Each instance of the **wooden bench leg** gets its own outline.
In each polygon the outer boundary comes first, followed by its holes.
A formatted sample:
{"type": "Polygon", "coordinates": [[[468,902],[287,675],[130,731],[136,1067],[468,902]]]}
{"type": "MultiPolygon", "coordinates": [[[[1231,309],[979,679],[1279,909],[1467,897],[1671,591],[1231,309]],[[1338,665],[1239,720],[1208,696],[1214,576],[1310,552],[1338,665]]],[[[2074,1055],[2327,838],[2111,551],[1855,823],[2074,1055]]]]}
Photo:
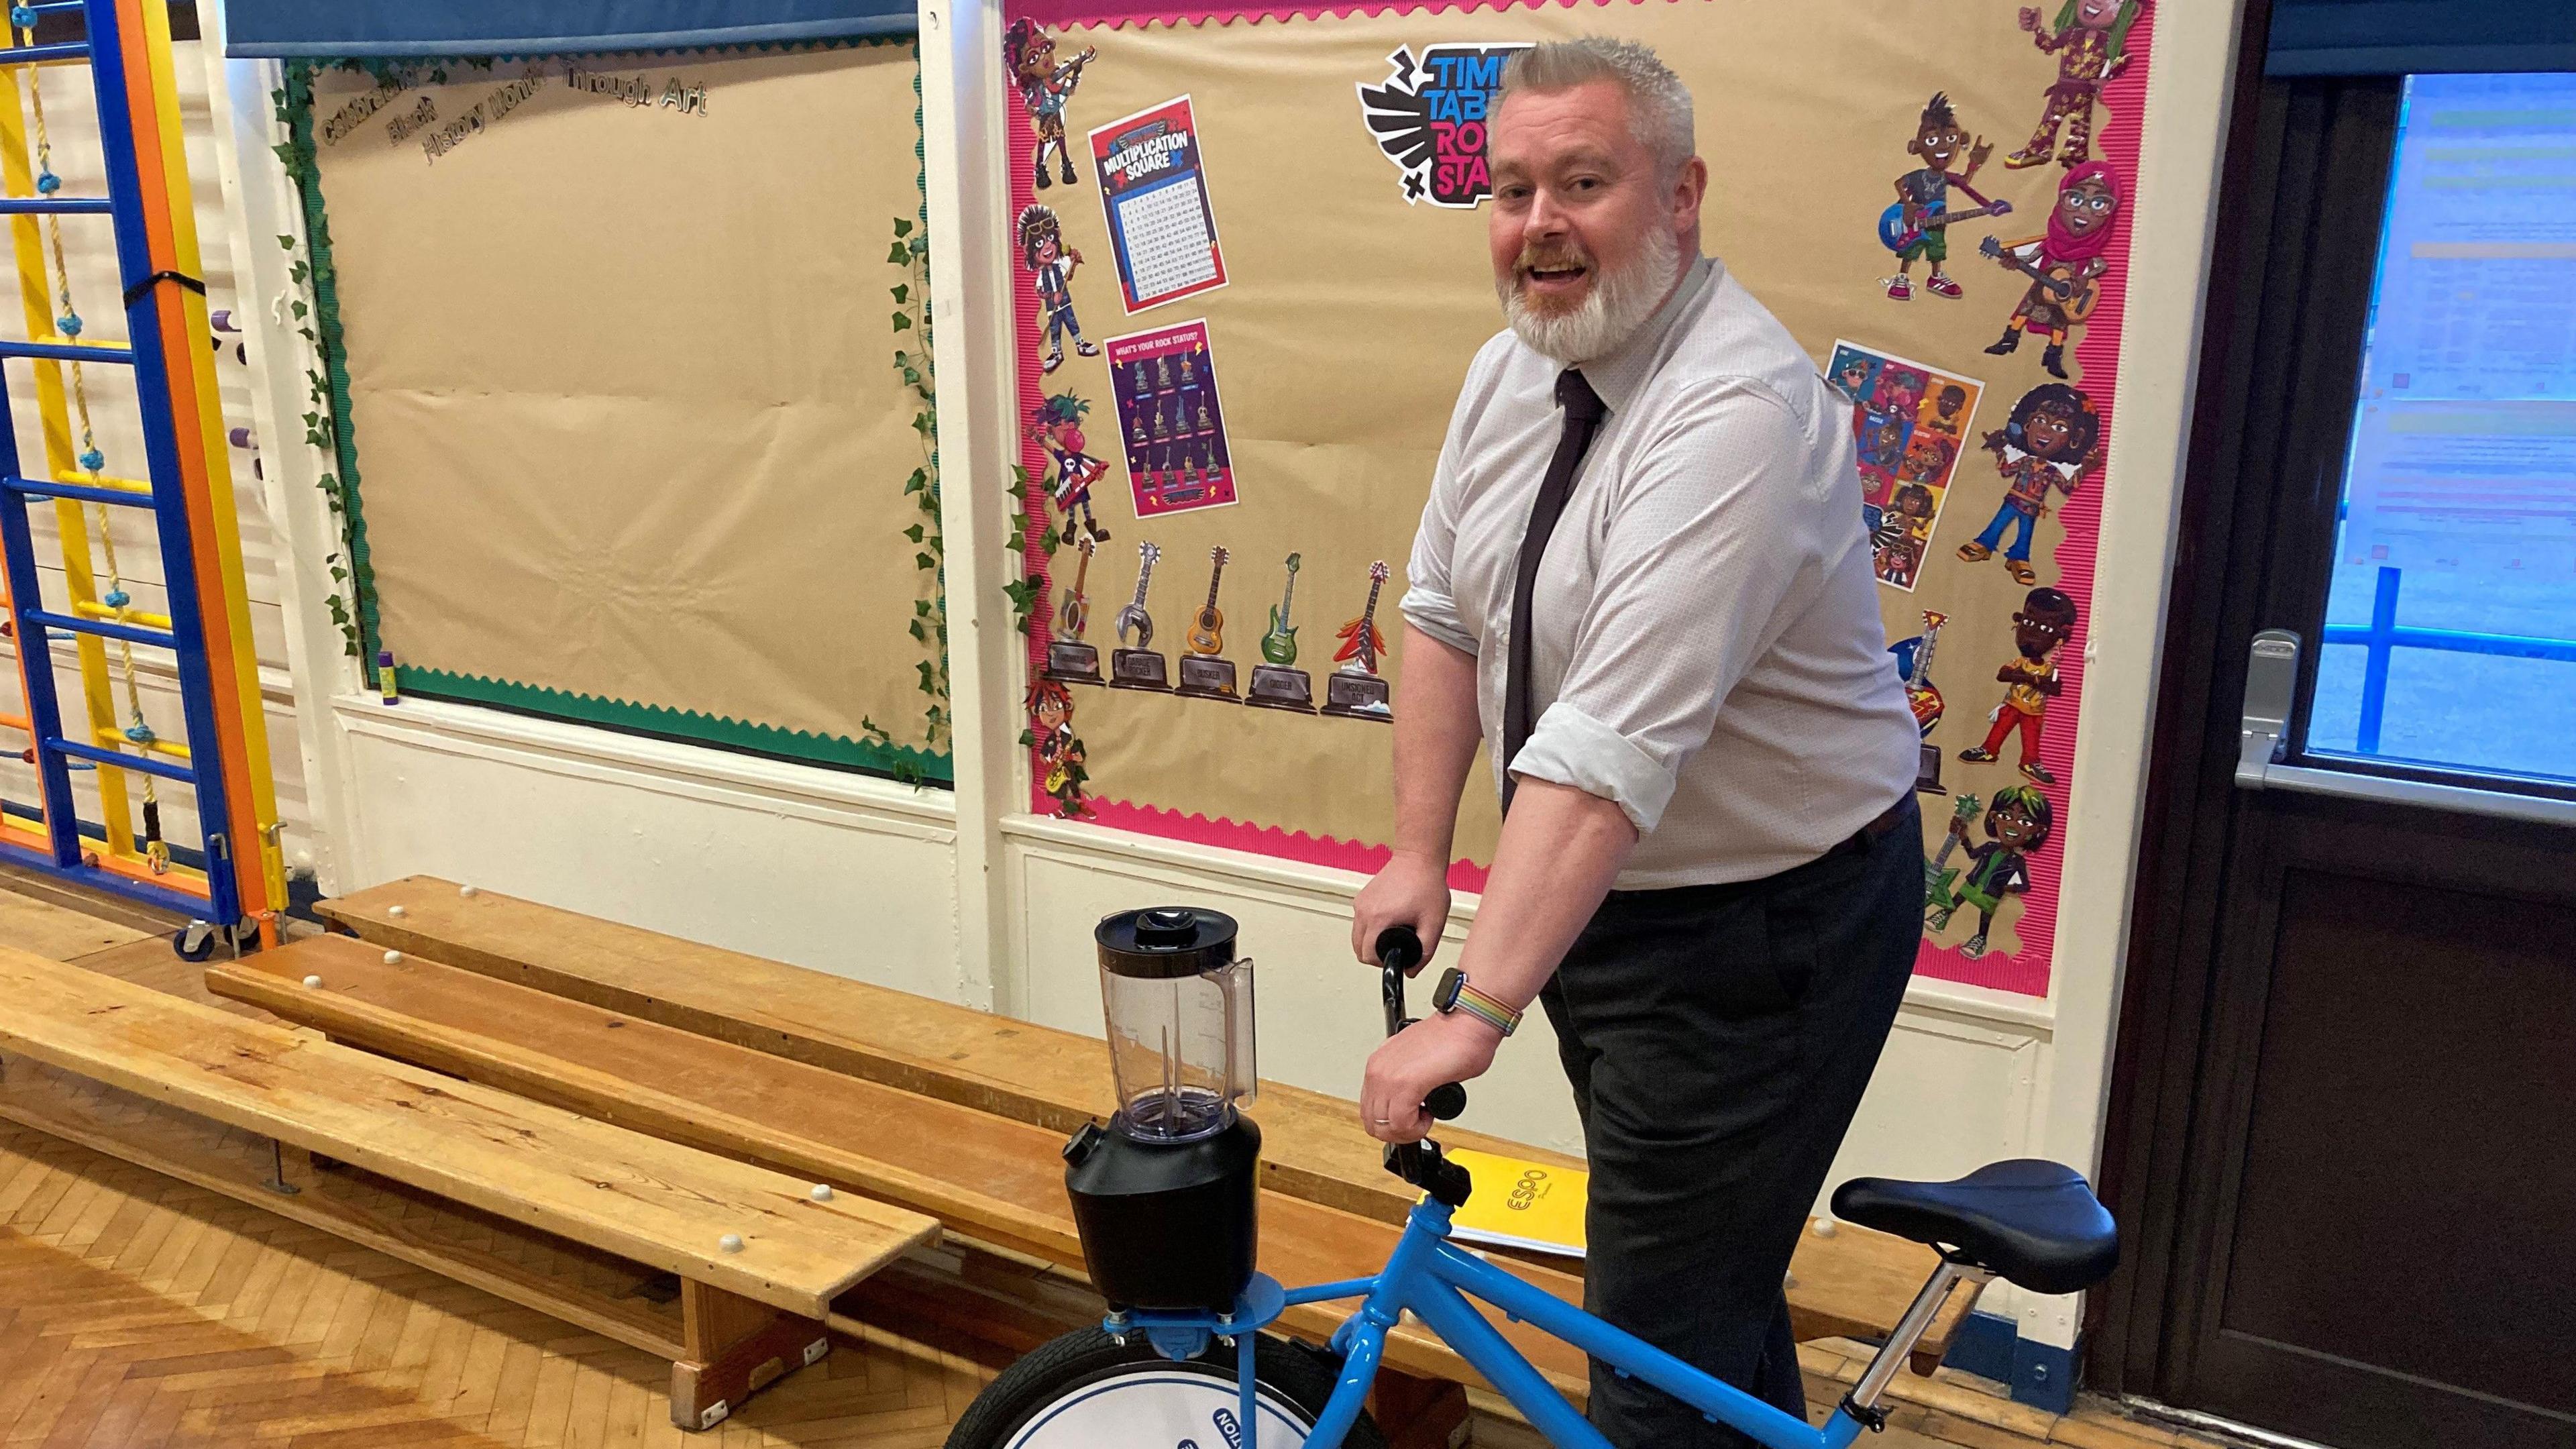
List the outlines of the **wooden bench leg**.
{"type": "Polygon", "coordinates": [[[818,1362],[829,1350],[829,1336],[821,1323],[796,1317],[761,1303],[690,1280],[682,1280],[681,1302],[686,1359],[674,1363],[670,1396],[672,1421],[683,1430],[701,1431],[715,1427],[753,1393],[798,1368],[818,1362]]]}
{"type": "Polygon", "coordinates": [[[1390,1449],[1451,1449],[1463,1439],[1470,1411],[1464,1388],[1455,1382],[1422,1378],[1381,1367],[1367,1405],[1372,1417],[1379,1426],[1390,1449]]]}

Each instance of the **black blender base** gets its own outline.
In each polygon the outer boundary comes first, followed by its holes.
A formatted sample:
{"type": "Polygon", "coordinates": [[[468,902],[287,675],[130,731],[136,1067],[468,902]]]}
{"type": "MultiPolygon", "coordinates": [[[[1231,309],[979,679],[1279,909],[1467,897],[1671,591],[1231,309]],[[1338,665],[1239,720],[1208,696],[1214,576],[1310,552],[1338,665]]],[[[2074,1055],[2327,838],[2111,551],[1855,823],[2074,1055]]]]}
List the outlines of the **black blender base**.
{"type": "Polygon", "coordinates": [[[1229,1126],[1209,1136],[1175,1143],[1138,1138],[1117,1127],[1087,1126],[1066,1144],[1067,1185],[1091,1281],[1114,1308],[1166,1312],[1229,1312],[1253,1275],[1258,1243],[1259,1128],[1249,1118],[1237,1115],[1229,1126]]]}

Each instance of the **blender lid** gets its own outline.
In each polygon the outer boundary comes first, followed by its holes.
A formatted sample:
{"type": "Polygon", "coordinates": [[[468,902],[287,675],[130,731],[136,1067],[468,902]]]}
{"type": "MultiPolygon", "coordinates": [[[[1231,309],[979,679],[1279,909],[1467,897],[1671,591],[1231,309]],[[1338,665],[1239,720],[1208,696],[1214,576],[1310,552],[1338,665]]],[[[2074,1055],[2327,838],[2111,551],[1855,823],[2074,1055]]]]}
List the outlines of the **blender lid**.
{"type": "Polygon", "coordinates": [[[1094,930],[1101,966],[1115,975],[1139,978],[1176,978],[1194,976],[1226,967],[1236,960],[1237,921],[1224,913],[1195,907],[1161,907],[1116,913],[1103,919],[1094,930]]]}

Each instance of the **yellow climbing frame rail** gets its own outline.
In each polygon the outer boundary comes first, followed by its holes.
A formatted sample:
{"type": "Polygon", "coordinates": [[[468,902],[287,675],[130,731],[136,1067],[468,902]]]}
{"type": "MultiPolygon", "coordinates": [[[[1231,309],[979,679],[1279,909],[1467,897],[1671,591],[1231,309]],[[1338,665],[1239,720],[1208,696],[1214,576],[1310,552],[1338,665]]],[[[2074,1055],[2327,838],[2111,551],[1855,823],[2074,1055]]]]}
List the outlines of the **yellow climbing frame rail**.
{"type": "Polygon", "coordinates": [[[199,903],[219,931],[254,923],[269,939],[287,899],[275,799],[164,5],[136,0],[70,0],[13,7],[0,57],[0,194],[8,208],[27,344],[0,343],[0,356],[30,359],[42,434],[40,463],[15,447],[21,477],[0,479],[16,527],[5,610],[18,647],[24,715],[0,715],[0,729],[24,734],[46,798],[35,824],[0,819],[0,857],[52,868],[164,904],[199,903]],[[63,198],[51,161],[37,67],[83,67],[97,100],[109,198],[63,198]],[[132,343],[124,347],[83,338],[60,237],[67,216],[113,215],[124,297],[97,299],[95,315],[123,313],[132,343]],[[91,433],[84,364],[133,364],[151,478],[112,477],[91,433]],[[132,661],[136,645],[167,647],[177,659],[186,738],[166,738],[146,715],[132,661]],[[160,838],[156,778],[195,785],[205,868],[174,863],[160,838]],[[60,545],[61,607],[36,598],[20,504],[50,500],[60,545]],[[158,559],[171,602],[167,614],[135,608],[116,559],[120,521],[129,553],[158,559]],[[78,718],[55,699],[47,638],[69,634],[81,676],[78,718]],[[95,769],[101,817],[95,842],[70,821],[68,771],[95,769]],[[34,32],[49,14],[82,17],[88,38],[68,44],[34,32]]]}

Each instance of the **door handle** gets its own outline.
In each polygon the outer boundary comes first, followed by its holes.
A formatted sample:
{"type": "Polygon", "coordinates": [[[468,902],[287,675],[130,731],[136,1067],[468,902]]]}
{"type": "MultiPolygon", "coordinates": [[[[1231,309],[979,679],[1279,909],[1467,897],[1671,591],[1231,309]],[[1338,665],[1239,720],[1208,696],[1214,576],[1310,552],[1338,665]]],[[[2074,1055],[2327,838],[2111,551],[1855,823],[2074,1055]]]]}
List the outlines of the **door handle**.
{"type": "Polygon", "coordinates": [[[2239,752],[2234,777],[2237,787],[2251,791],[2279,790],[2576,827],[2576,801],[2351,771],[2283,764],[2288,754],[2288,732],[2295,699],[2302,639],[2294,630],[2268,629],[2253,635],[2240,720],[2239,752]]]}
{"type": "Polygon", "coordinates": [[[2287,730],[2293,709],[2302,639],[2295,631],[2267,628],[2252,639],[2240,725],[2240,747],[2234,780],[2242,788],[2259,791],[2267,787],[2272,769],[2287,755],[2287,730]]]}

